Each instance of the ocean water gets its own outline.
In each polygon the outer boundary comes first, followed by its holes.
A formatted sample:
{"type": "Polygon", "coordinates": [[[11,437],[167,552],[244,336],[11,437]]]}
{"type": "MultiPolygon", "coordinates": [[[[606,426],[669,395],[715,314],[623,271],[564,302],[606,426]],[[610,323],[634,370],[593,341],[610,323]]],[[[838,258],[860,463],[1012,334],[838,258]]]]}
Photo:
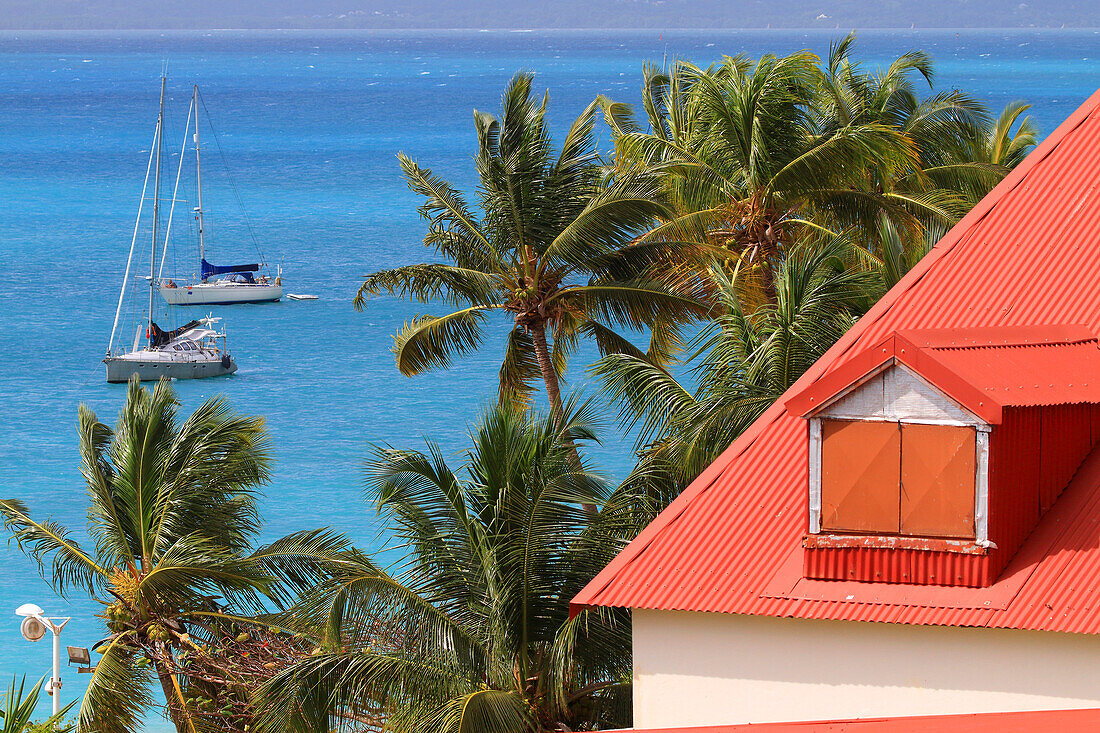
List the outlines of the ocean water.
{"type": "MultiPolygon", "coordinates": [[[[350,303],[363,273],[425,259],[416,198],[405,188],[394,155],[401,150],[472,193],[473,109],[496,110],[503,85],[520,68],[536,72],[536,87],[550,89],[552,124],[562,131],[596,94],[637,102],[643,62],[681,57],[705,64],[725,54],[812,50],[823,55],[839,32],[568,32],[204,33],[5,33],[0,36],[0,346],[8,365],[0,377],[0,495],[26,499],[37,517],[50,516],[83,536],[85,502],[76,449],[76,408],[83,401],[112,423],[126,392],[123,385],[105,385],[102,366],[156,117],[157,79],[166,61],[170,78],[165,150],[178,151],[191,83],[200,83],[229,172],[206,130],[205,198],[213,261],[251,261],[255,252],[236,202],[235,184],[266,260],[283,267],[288,291],[318,294],[318,301],[219,308],[241,371],[229,378],[175,384],[186,410],[214,394],[225,394],[239,411],[265,416],[276,453],[275,474],[262,505],[265,540],[308,527],[329,526],[347,533],[363,546],[385,554],[386,531],[361,497],[359,468],[371,442],[418,448],[428,437],[459,461],[468,424],[494,394],[504,326],[492,329],[483,351],[442,372],[406,379],[397,372],[389,349],[395,328],[425,307],[381,297],[357,314],[350,303]]],[[[1100,35],[1092,31],[861,32],[858,54],[874,67],[914,47],[930,51],[937,61],[937,88],[961,87],[999,110],[1008,100],[1025,99],[1045,135],[1100,86],[1100,35]]],[[[103,635],[95,604],[78,596],[58,599],[16,547],[0,551],[0,687],[14,674],[36,679],[49,669],[49,642],[31,645],[20,638],[14,608],[25,601],[73,618],[63,642],[86,647],[103,635]]],[[[630,442],[609,419],[592,461],[611,478],[624,476],[631,466],[630,442]]],[[[165,274],[190,273],[196,267],[186,217],[180,216],[165,274]]],[[[595,355],[586,347],[573,360],[568,387],[594,395],[583,369],[595,355]]],[[[64,700],[80,696],[87,679],[67,672],[64,700]]],[[[123,309],[122,332],[130,339],[140,304],[123,309]]],[[[177,162],[175,151],[165,163],[167,198],[177,162]]],[[[155,716],[147,730],[168,730],[155,716]]],[[[142,238],[137,256],[149,262],[142,238]]]]}

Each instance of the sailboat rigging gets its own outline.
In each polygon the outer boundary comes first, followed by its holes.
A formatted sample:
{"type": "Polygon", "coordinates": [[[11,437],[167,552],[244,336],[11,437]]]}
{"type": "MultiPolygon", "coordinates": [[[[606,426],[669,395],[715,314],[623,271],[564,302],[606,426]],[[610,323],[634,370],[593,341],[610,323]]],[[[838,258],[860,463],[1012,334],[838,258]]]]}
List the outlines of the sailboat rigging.
{"type": "Polygon", "coordinates": [[[231,374],[238,369],[228,350],[224,330],[219,331],[213,326],[221,319],[210,317],[194,320],[179,328],[168,330],[162,328],[153,320],[154,290],[157,285],[155,267],[160,234],[160,197],[166,77],[162,75],[158,118],[125,272],[105,359],[107,382],[127,382],[135,373],[141,380],[152,380],[164,377],[179,379],[201,378],[231,374]],[[143,208],[151,172],[154,172],[153,214],[149,277],[148,309],[142,323],[145,328],[145,344],[139,348],[141,333],[140,328],[135,334],[133,345],[128,351],[123,348],[115,349],[115,340],[141,224],[143,208]]]}
{"type": "MultiPolygon", "coordinates": [[[[274,278],[267,275],[255,275],[266,266],[263,262],[218,266],[208,262],[202,186],[202,159],[199,132],[199,90],[197,84],[193,88],[191,108],[194,112],[194,132],[192,137],[195,153],[197,206],[193,210],[197,227],[200,271],[198,279],[181,285],[182,278],[159,279],[159,290],[165,301],[173,305],[198,305],[270,302],[279,300],[283,295],[281,269],[274,278]]],[[[189,111],[188,120],[190,125],[191,115],[189,111]]],[[[177,189],[180,180],[177,175],[177,189]]]]}

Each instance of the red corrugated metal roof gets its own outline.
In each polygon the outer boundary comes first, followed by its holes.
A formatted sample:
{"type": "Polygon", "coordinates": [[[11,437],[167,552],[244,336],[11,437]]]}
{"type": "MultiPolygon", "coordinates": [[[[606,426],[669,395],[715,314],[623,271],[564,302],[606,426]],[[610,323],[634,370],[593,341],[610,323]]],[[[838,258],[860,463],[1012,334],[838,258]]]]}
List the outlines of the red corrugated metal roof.
{"type": "Polygon", "coordinates": [[[1068,733],[1075,731],[1100,730],[1100,709],[1038,711],[882,718],[854,719],[850,720],[747,724],[720,726],[635,730],[620,733],[840,733],[846,731],[858,733],[1014,733],[1026,731],[1030,733],[1068,733]]]}
{"type": "Polygon", "coordinates": [[[1014,345],[992,347],[932,348],[922,350],[1003,406],[1038,406],[1089,403],[1100,403],[1100,351],[1095,340],[1073,343],[1054,343],[1034,346],[1014,345]]]}
{"type": "Polygon", "coordinates": [[[992,424],[1000,424],[1003,407],[1026,407],[1071,404],[1100,404],[1100,351],[1096,337],[1084,326],[1049,326],[907,330],[896,332],[886,339],[847,361],[843,365],[783,401],[790,413],[804,416],[820,408],[858,383],[870,373],[891,362],[901,363],[912,369],[975,414],[992,424]]]}
{"type": "MultiPolygon", "coordinates": [[[[919,599],[892,603],[767,596],[765,590],[802,538],[806,523],[807,432],[804,420],[789,414],[780,399],[702,474],[573,600],[575,605],[725,612],[790,617],[1070,631],[1100,633],[1100,458],[1095,451],[1065,493],[1036,529],[998,582],[981,592],[1004,595],[1001,585],[1018,572],[1028,576],[1004,609],[928,604],[919,599]]],[[[1100,329],[1100,91],[1067,120],[932,249],[930,253],[787,392],[792,396],[899,330],[1083,324],[1094,334],[1100,329]]],[[[948,594],[976,591],[961,588],[938,590],[948,594]]]]}

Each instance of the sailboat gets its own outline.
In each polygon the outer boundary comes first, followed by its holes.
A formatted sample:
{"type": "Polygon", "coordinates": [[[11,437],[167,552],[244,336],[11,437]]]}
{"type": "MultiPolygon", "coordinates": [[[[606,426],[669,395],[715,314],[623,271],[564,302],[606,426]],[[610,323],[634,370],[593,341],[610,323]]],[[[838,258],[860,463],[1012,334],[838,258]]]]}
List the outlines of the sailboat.
{"type": "Polygon", "coordinates": [[[237,366],[228,351],[225,331],[216,329],[218,318],[208,317],[191,321],[179,328],[165,330],[153,320],[156,257],[159,234],[161,166],[166,77],[162,76],[159,113],[153,145],[151,150],[125,273],[104,364],[108,383],[126,382],[136,373],[142,381],[162,378],[189,379],[227,375],[237,371],[237,366]],[[142,213],[154,160],[155,164],[152,234],[150,260],[148,310],[137,329],[130,349],[115,349],[115,339],[128,284],[142,217],[142,213]]]}
{"type": "MultiPolygon", "coordinates": [[[[196,173],[197,205],[193,210],[198,232],[200,274],[198,280],[180,284],[174,278],[159,279],[159,290],[165,301],[172,305],[219,305],[278,301],[283,295],[281,268],[274,278],[267,275],[255,276],[263,268],[263,263],[253,263],[218,266],[207,261],[202,192],[202,162],[199,135],[199,90],[195,84],[188,119],[188,130],[194,112],[194,142],[196,173]]],[[[181,153],[180,165],[182,170],[183,157],[181,153]]],[[[176,189],[180,183],[177,175],[176,189]]]]}

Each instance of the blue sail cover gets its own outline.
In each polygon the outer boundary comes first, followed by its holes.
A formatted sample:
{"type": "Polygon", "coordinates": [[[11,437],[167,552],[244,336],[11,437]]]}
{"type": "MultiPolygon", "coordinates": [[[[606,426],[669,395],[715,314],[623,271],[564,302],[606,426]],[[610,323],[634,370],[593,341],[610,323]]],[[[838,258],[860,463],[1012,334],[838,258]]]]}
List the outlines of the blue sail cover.
{"type": "MultiPolygon", "coordinates": [[[[203,258],[201,261],[201,268],[202,280],[205,281],[209,278],[218,275],[230,273],[251,273],[259,270],[260,265],[258,263],[224,266],[219,266],[213,265],[203,258]]],[[[251,275],[247,279],[251,280],[251,275]]]]}

